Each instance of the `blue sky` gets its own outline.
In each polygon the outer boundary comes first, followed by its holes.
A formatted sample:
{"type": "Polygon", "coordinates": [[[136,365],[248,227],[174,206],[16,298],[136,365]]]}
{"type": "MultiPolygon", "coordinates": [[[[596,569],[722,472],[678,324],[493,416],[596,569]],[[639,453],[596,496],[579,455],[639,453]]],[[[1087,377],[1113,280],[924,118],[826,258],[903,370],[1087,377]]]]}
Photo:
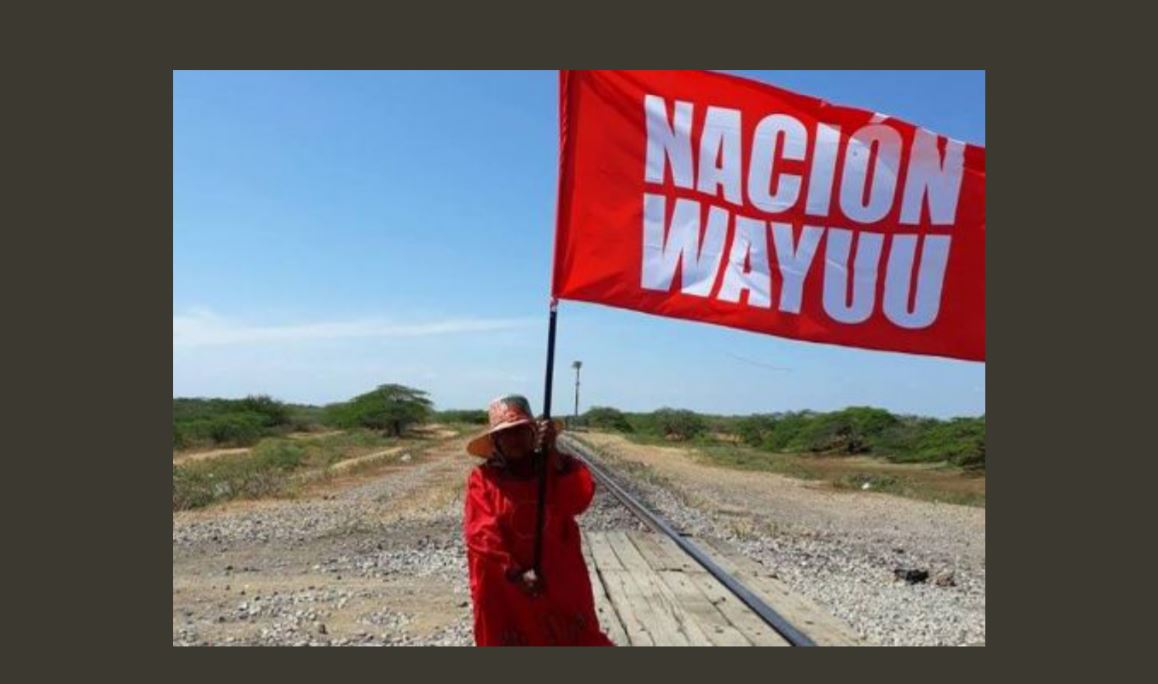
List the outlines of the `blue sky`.
{"type": "MultiPolygon", "coordinates": [[[[175,396],[238,396],[263,392],[288,401],[318,403],[342,400],[387,381],[425,388],[441,408],[483,407],[495,394],[520,391],[541,407],[548,283],[556,188],[557,140],[557,77],[555,72],[176,72],[174,76],[173,298],[175,396]]],[[[722,414],[876,405],[898,412],[946,417],[984,413],[985,364],[811,344],[564,300],[560,305],[554,412],[572,409],[573,359],[583,359],[582,403],[642,410],[672,406],[722,414]]],[[[985,144],[984,72],[738,71],[731,72],[839,103],[887,113],[970,143],[985,144]]]]}

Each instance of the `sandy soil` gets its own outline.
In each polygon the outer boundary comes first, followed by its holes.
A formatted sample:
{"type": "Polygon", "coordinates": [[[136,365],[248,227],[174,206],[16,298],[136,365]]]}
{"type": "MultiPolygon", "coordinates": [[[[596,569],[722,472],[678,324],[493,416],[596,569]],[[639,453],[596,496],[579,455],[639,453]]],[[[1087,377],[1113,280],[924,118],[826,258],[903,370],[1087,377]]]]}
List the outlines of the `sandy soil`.
{"type": "Polygon", "coordinates": [[[661,476],[671,479],[691,501],[704,508],[750,515],[781,527],[803,531],[845,530],[885,537],[902,537],[920,541],[922,546],[939,548],[945,555],[968,557],[983,564],[985,512],[982,508],[925,502],[881,493],[834,489],[818,481],[796,479],[774,473],[716,467],[696,462],[687,449],[634,444],[619,434],[584,433],[582,439],[601,447],[612,447],[616,455],[648,466],[661,476]]]}
{"type": "Polygon", "coordinates": [[[175,452],[173,456],[173,465],[179,465],[190,462],[216,458],[224,456],[244,454],[250,451],[250,447],[239,447],[235,448],[218,449],[199,451],[175,452]]]}
{"type": "MultiPolygon", "coordinates": [[[[466,440],[443,433],[440,440],[407,448],[410,461],[361,462],[328,479],[313,483],[295,499],[230,503],[173,514],[173,644],[182,645],[470,645],[471,611],[461,533],[462,496],[467,473],[478,461],[462,453],[466,440]]],[[[722,540],[769,568],[793,588],[848,622],[865,642],[880,644],[963,644],[984,643],[984,509],[923,502],[872,492],[842,491],[770,473],[732,470],[697,463],[685,449],[636,445],[618,436],[586,433],[582,437],[607,449],[609,467],[679,528],[701,537],[722,540]],[[893,570],[903,565],[930,569],[930,581],[916,586],[895,580],[893,570]],[[931,577],[948,572],[953,583],[936,586],[931,577]]],[[[639,523],[602,491],[579,523],[586,529],[623,529],[639,523]]]]}
{"type": "Polygon", "coordinates": [[[301,499],[280,501],[234,502],[206,510],[175,513],[173,523],[174,644],[356,645],[469,643],[470,610],[461,545],[461,497],[466,475],[473,462],[463,451],[463,439],[447,439],[409,461],[333,479],[311,488],[301,499]]]}

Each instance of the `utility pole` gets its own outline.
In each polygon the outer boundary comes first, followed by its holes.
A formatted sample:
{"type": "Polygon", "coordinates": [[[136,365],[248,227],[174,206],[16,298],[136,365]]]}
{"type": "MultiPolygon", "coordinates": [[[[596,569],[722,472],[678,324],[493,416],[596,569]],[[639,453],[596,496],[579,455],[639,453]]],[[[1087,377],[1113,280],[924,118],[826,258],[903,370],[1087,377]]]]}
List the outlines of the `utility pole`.
{"type": "Polygon", "coordinates": [[[575,360],[572,365],[575,371],[575,387],[574,410],[574,418],[577,422],[579,415],[579,397],[580,375],[580,371],[582,364],[580,360],[575,360]]]}

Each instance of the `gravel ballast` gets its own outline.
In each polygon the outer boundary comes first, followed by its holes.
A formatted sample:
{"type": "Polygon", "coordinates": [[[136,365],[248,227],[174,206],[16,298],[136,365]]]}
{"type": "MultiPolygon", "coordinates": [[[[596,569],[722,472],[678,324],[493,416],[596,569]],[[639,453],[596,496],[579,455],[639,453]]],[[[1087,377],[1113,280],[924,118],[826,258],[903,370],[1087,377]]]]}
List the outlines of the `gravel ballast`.
{"type": "Polygon", "coordinates": [[[684,463],[675,468],[676,450],[668,450],[647,465],[635,457],[648,448],[597,435],[585,439],[599,448],[599,459],[614,475],[618,483],[685,534],[721,542],[766,567],[789,586],[849,624],[866,645],[979,645],[985,641],[984,509],[911,500],[878,493],[835,493],[814,485],[766,473],[731,471],[684,463]],[[912,584],[897,578],[897,568],[922,568],[929,572],[929,580],[912,584]]]}
{"type": "MultiPolygon", "coordinates": [[[[173,515],[174,600],[173,645],[294,645],[301,646],[472,645],[471,612],[461,525],[463,483],[473,462],[462,455],[462,440],[453,440],[421,457],[301,499],[231,504],[173,515]]],[[[833,495],[803,487],[796,481],[773,485],[753,480],[752,473],[700,473],[639,463],[633,450],[616,441],[600,445],[603,461],[620,483],[686,534],[722,543],[771,569],[783,582],[848,623],[866,644],[955,645],[985,643],[984,510],[911,501],[880,494],[833,495]],[[897,569],[927,570],[927,579],[915,583],[898,578],[897,569]]],[[[646,529],[623,505],[602,489],[579,522],[586,531],[646,529]]]]}

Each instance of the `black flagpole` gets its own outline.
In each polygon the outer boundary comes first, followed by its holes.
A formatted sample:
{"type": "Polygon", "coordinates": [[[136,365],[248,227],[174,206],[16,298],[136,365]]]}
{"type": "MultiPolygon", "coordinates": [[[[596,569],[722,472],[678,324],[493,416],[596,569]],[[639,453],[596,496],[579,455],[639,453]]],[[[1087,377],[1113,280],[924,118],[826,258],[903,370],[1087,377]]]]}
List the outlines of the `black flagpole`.
{"type": "MultiPolygon", "coordinates": [[[[543,418],[549,423],[551,419],[551,410],[557,311],[557,303],[555,281],[559,247],[557,233],[554,241],[549,308],[549,319],[543,405],[543,418]]],[[[545,513],[549,464],[549,451],[541,447],[536,455],[538,462],[538,485],[536,531],[534,542],[533,568],[537,577],[542,581],[543,577],[541,564],[544,539],[545,513]]],[[[560,217],[565,216],[564,190],[569,173],[564,162],[567,158],[567,149],[570,143],[568,133],[568,92],[569,72],[563,69],[560,73],[560,98],[559,103],[560,125],[560,148],[559,191],[556,208],[557,215],[556,232],[560,217]]]]}
{"type": "MultiPolygon", "coordinates": [[[[548,452],[545,444],[538,451],[536,455],[538,462],[538,486],[536,532],[534,543],[534,561],[533,566],[536,575],[542,582],[542,572],[541,565],[548,468],[548,452]]],[[[550,301],[546,367],[544,385],[544,400],[543,417],[548,423],[551,419],[551,408],[553,373],[556,332],[557,301],[553,296],[550,301]]]]}

